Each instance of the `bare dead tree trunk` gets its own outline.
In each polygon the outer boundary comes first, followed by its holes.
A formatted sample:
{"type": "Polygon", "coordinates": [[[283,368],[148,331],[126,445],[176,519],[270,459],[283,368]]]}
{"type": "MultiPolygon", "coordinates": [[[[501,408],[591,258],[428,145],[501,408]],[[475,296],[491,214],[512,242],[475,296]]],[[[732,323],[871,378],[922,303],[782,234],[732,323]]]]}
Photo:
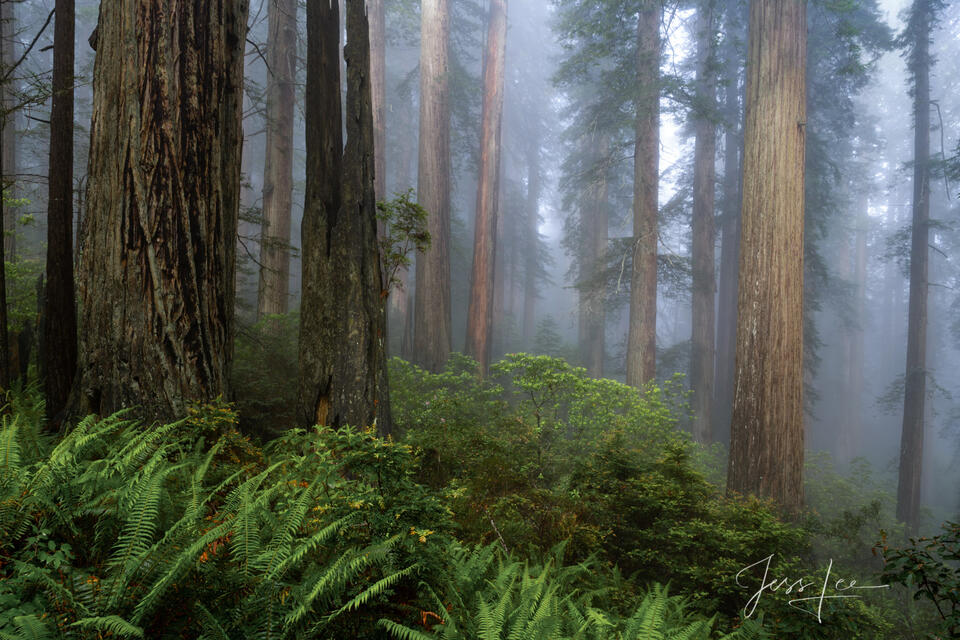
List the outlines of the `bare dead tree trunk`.
{"type": "Polygon", "coordinates": [[[161,0],[100,4],[89,171],[88,212],[80,271],[80,348],[78,378],[70,404],[74,412],[105,414],[137,404],[146,418],[166,420],[184,415],[188,401],[210,399],[227,392],[232,342],[234,270],[240,171],[243,64],[247,4],[239,0],[206,0],[185,5],[175,13],[161,0]]]}
{"type": "Polygon", "coordinates": [[[268,23],[269,30],[267,56],[268,65],[266,136],[263,193],[263,224],[261,233],[258,299],[258,316],[287,313],[289,306],[291,218],[293,181],[293,125],[295,100],[297,29],[297,0],[269,0],[268,23]]]}
{"type": "Polygon", "coordinates": [[[634,239],[626,371],[626,383],[639,388],[655,377],[656,355],[657,261],[658,239],[659,129],[660,2],[655,0],[643,0],[638,23],[638,74],[639,95],[637,99],[633,217],[634,239]]]}
{"type": "Polygon", "coordinates": [[[467,321],[465,352],[477,361],[481,372],[486,373],[489,365],[491,345],[496,248],[495,244],[499,201],[501,136],[504,92],[504,81],[507,10],[506,0],[491,0],[489,26],[484,62],[483,86],[484,90],[482,115],[480,168],[476,214],[473,263],[471,275],[471,290],[467,321]]]}
{"type": "Polygon", "coordinates": [[[302,246],[304,273],[299,362],[299,415],[304,424],[369,426],[375,424],[380,435],[389,435],[391,428],[386,370],[385,329],[386,292],[383,288],[377,233],[374,181],[374,142],[368,20],[362,2],[348,2],[346,9],[347,43],[344,52],[347,70],[346,146],[342,148],[339,65],[339,19],[337,5],[320,2],[307,5],[308,44],[306,121],[307,125],[307,184],[302,246]]]}
{"type": "Polygon", "coordinates": [[[73,244],[73,128],[74,106],[74,41],[75,23],[74,0],[57,0],[54,36],[54,59],[52,85],[52,105],[50,117],[49,184],[46,274],[46,307],[43,316],[43,329],[46,360],[43,367],[47,415],[54,425],[60,421],[60,415],[66,406],[73,383],[77,364],[77,325],[74,283],[73,244]]]}
{"type": "Polygon", "coordinates": [[[772,497],[787,514],[797,514],[803,505],[803,240],[805,124],[806,3],[801,0],[752,0],[750,5],[749,50],[747,68],[745,151],[743,173],[742,245],[740,254],[735,393],[728,474],[728,491],[772,497]]]}
{"type": "Polygon", "coordinates": [[[913,79],[914,117],[915,121],[912,238],[910,260],[910,282],[905,389],[897,500],[897,518],[907,524],[909,532],[914,533],[918,529],[921,498],[922,459],[924,435],[924,417],[926,386],[927,303],[928,289],[930,180],[929,158],[930,102],[930,64],[929,41],[932,18],[929,0],[916,0],[912,9],[910,28],[914,30],[911,54],[909,64],[913,79]]]}
{"type": "Polygon", "coordinates": [[[716,123],[715,49],[714,0],[704,0],[698,8],[696,27],[697,55],[698,63],[694,112],[696,135],[694,158],[694,197],[692,218],[692,320],[690,384],[693,394],[692,406],[694,417],[692,428],[694,439],[702,443],[712,443],[712,404],[714,387],[715,333],[715,258],[714,254],[715,232],[714,217],[715,185],[716,123]]]}
{"type": "Polygon", "coordinates": [[[429,371],[438,372],[445,366],[452,346],[450,263],[450,181],[451,167],[450,144],[449,33],[449,0],[423,0],[421,11],[420,132],[418,182],[418,200],[428,213],[428,230],[431,235],[431,246],[426,252],[418,253],[416,261],[416,276],[413,355],[416,363],[429,371]]]}

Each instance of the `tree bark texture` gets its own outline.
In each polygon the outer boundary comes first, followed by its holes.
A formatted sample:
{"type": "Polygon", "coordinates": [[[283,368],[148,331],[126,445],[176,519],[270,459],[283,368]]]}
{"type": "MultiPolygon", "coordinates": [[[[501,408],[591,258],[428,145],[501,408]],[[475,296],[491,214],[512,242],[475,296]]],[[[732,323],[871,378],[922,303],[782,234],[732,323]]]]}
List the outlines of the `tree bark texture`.
{"type": "Polygon", "coordinates": [[[339,66],[339,18],[336,3],[309,3],[307,9],[308,52],[306,114],[307,136],[307,182],[302,244],[304,270],[299,359],[299,414],[302,424],[374,426],[382,436],[391,432],[386,369],[386,291],[382,288],[374,183],[374,141],[368,23],[363,2],[346,3],[347,43],[344,52],[347,70],[346,146],[342,148],[339,66]]]}
{"type": "Polygon", "coordinates": [[[496,237],[500,183],[500,161],[504,87],[505,52],[507,20],[507,0],[491,0],[488,33],[484,60],[480,166],[475,224],[474,252],[471,276],[471,291],[467,318],[466,353],[476,360],[482,373],[487,371],[491,354],[496,237]]]}
{"type": "Polygon", "coordinates": [[[907,349],[905,388],[897,500],[897,518],[906,523],[910,532],[916,532],[919,522],[921,490],[926,374],[927,317],[930,197],[929,142],[930,118],[930,64],[929,43],[931,19],[931,10],[928,0],[916,0],[913,8],[916,34],[910,64],[913,79],[915,139],[914,151],[912,237],[910,260],[910,284],[908,308],[907,349]]]}
{"type": "Polygon", "coordinates": [[[606,309],[606,284],[602,276],[605,267],[609,230],[607,206],[608,188],[605,168],[609,151],[607,141],[595,139],[592,144],[597,170],[587,192],[582,224],[586,237],[586,253],[583,260],[583,273],[581,277],[588,283],[585,302],[583,344],[583,362],[590,377],[599,378],[603,376],[605,347],[606,309]]]}
{"type": "MultiPolygon", "coordinates": [[[[384,5],[384,0],[366,0],[370,38],[370,75],[374,138],[374,186],[377,201],[387,199],[386,178],[386,69],[385,65],[386,41],[386,31],[384,5]]],[[[383,238],[383,229],[379,230],[383,238]]]]}
{"type": "Polygon", "coordinates": [[[743,184],[742,237],[739,266],[738,325],[736,353],[736,377],[727,490],[772,497],[787,514],[796,514],[803,505],[803,278],[803,215],[804,207],[806,4],[801,0],[752,0],[750,7],[743,184]]]}
{"type": "Polygon", "coordinates": [[[55,17],[52,92],[52,105],[50,118],[49,178],[46,272],[46,308],[43,317],[43,328],[46,360],[43,365],[47,417],[55,418],[65,409],[75,376],[77,361],[77,324],[74,282],[73,243],[73,128],[74,106],[74,41],[75,23],[74,0],[57,0],[55,17]]]}
{"type": "Polygon", "coordinates": [[[449,43],[450,27],[449,0],[423,0],[421,7],[420,103],[418,191],[418,202],[428,213],[428,228],[431,238],[430,248],[416,256],[416,283],[414,305],[413,352],[414,362],[428,371],[439,372],[446,364],[452,347],[450,258],[451,172],[450,137],[449,43]]]}
{"type": "Polygon", "coordinates": [[[698,8],[696,24],[697,58],[696,100],[694,110],[696,136],[694,158],[692,229],[692,318],[690,385],[692,390],[693,434],[695,440],[702,443],[712,443],[712,404],[714,389],[715,331],[715,235],[714,214],[715,192],[716,115],[714,0],[704,0],[698,8]]]}
{"type": "Polygon", "coordinates": [[[626,383],[639,388],[654,378],[656,362],[656,332],[659,158],[659,120],[660,2],[656,0],[643,0],[638,23],[638,90],[636,124],[633,218],[634,237],[626,370],[626,383]]]}
{"type": "Polygon", "coordinates": [[[258,299],[258,317],[270,314],[283,314],[289,310],[290,253],[292,195],[293,189],[293,142],[297,44],[297,0],[269,0],[268,25],[269,32],[267,54],[268,68],[266,134],[263,194],[263,224],[261,233],[258,299]]]}
{"type": "Polygon", "coordinates": [[[715,397],[713,409],[713,437],[715,441],[729,442],[735,372],[735,351],[737,327],[738,265],[739,259],[741,194],[740,189],[742,132],[740,128],[740,95],[736,49],[731,40],[731,29],[728,25],[725,52],[725,60],[724,136],[721,241],[720,272],[718,291],[715,397]]]}
{"type": "Polygon", "coordinates": [[[243,62],[247,6],[244,0],[207,0],[187,4],[156,0],[127,0],[100,4],[89,171],[88,209],[80,269],[80,349],[78,379],[71,402],[74,411],[104,414],[138,404],[145,418],[166,420],[184,415],[188,401],[209,399],[226,393],[232,347],[233,287],[240,173],[243,62]]]}

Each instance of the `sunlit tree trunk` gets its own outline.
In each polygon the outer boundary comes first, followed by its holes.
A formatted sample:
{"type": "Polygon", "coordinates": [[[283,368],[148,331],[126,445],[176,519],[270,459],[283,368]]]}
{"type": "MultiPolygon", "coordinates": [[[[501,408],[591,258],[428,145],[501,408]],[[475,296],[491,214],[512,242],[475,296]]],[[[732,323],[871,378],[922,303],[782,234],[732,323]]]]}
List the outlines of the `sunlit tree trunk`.
{"type": "Polygon", "coordinates": [[[258,298],[258,316],[287,313],[289,305],[291,210],[292,206],[293,126],[295,98],[297,27],[297,0],[268,0],[268,23],[269,32],[267,50],[268,65],[266,135],[263,194],[263,225],[261,235],[258,298]]]}
{"type": "Polygon", "coordinates": [[[390,434],[391,425],[386,374],[385,311],[386,294],[381,277],[374,183],[374,140],[368,23],[363,2],[347,2],[346,11],[347,44],[344,50],[347,71],[346,146],[342,148],[339,66],[339,19],[337,5],[320,2],[307,4],[308,43],[306,113],[307,137],[307,185],[302,238],[304,275],[299,358],[299,418],[304,424],[368,426],[375,424],[380,435],[390,434]]]}
{"type": "Polygon", "coordinates": [[[52,85],[52,104],[50,118],[49,185],[46,270],[47,277],[45,312],[43,316],[43,338],[47,360],[43,363],[44,383],[47,415],[55,421],[66,406],[73,382],[77,363],[77,329],[73,263],[73,187],[74,41],[75,23],[74,0],[57,0],[54,39],[54,59],[52,85]]]}
{"type": "Polygon", "coordinates": [[[101,3],[93,84],[94,100],[89,167],[88,209],[79,277],[80,327],[79,373],[71,402],[73,412],[106,414],[136,404],[148,419],[169,419],[185,415],[187,402],[226,395],[233,334],[233,289],[240,171],[243,64],[247,4],[240,0],[205,0],[181,6],[175,13],[161,0],[133,0],[101,3]]]}
{"type": "Polygon", "coordinates": [[[913,6],[909,28],[912,32],[912,39],[909,66],[913,81],[915,139],[914,149],[912,235],[910,262],[910,291],[909,295],[905,389],[897,501],[897,518],[906,522],[909,530],[914,533],[918,527],[921,490],[926,371],[929,217],[930,200],[929,141],[930,119],[930,64],[929,43],[932,11],[928,0],[916,0],[913,6]]]}
{"type": "Polygon", "coordinates": [[[499,199],[501,135],[504,92],[504,79],[507,14],[507,0],[491,0],[488,32],[484,62],[480,162],[475,227],[474,250],[465,347],[466,353],[478,361],[481,372],[486,373],[489,364],[492,330],[494,275],[496,249],[495,245],[499,199]]]}
{"type": "Polygon", "coordinates": [[[626,383],[639,388],[654,378],[656,361],[656,321],[657,287],[659,150],[659,120],[660,2],[656,0],[643,0],[638,23],[638,89],[636,125],[633,215],[633,232],[634,236],[626,372],[626,383]]]}
{"type": "Polygon", "coordinates": [[[742,136],[740,128],[740,95],[736,49],[733,43],[732,26],[728,17],[726,29],[726,43],[724,47],[725,65],[725,94],[723,112],[725,130],[724,134],[721,241],[720,272],[718,290],[715,384],[715,400],[713,404],[713,440],[729,442],[734,387],[737,308],[737,279],[740,239],[740,167],[742,136]]]}
{"type": "Polygon", "coordinates": [[[428,213],[428,230],[431,236],[431,244],[428,250],[417,255],[413,342],[413,354],[415,362],[429,371],[438,372],[445,366],[452,346],[450,272],[450,178],[451,170],[450,137],[449,40],[449,0],[423,0],[421,8],[420,98],[420,126],[418,188],[418,200],[428,213]]]}
{"type": "Polygon", "coordinates": [[[747,73],[745,145],[743,172],[742,246],[740,254],[735,389],[727,490],[772,497],[786,513],[796,514],[803,506],[803,239],[805,128],[806,3],[801,0],[751,0],[747,73]]]}
{"type": "Polygon", "coordinates": [[[716,171],[715,157],[717,144],[715,63],[713,0],[704,0],[697,11],[696,33],[697,43],[697,78],[694,116],[697,137],[693,157],[693,215],[692,222],[693,244],[691,253],[693,260],[692,330],[690,360],[690,387],[693,391],[693,436],[698,442],[709,443],[713,441],[712,419],[713,385],[715,344],[714,299],[716,284],[714,277],[714,194],[716,171]]]}

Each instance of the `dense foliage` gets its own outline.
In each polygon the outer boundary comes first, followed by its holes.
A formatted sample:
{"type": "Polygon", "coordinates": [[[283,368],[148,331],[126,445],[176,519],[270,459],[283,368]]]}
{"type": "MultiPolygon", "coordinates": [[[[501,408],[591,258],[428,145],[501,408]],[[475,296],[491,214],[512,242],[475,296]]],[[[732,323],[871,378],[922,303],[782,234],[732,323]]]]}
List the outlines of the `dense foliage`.
{"type": "MultiPolygon", "coordinates": [[[[42,431],[43,406],[34,388],[13,395],[0,432],[0,638],[198,637],[451,638],[912,638],[903,629],[936,629],[936,609],[921,602],[895,610],[896,598],[931,594],[942,609],[956,595],[955,531],[916,551],[891,552],[884,578],[909,588],[875,590],[862,599],[826,599],[817,622],[812,609],[791,607],[788,595],[769,588],[751,609],[750,598],[760,588],[765,557],[775,577],[823,582],[827,554],[838,552],[844,522],[861,537],[869,534],[874,506],[838,505],[801,526],[782,522],[768,502],[724,496],[706,456],[677,428],[686,407],[680,384],[648,387],[642,394],[610,380],[595,380],[560,359],[514,353],[494,366],[490,379],[478,379],[472,361],[457,357],[443,373],[430,374],[397,359],[392,363],[393,403],[402,432],[396,443],[359,429],[288,430],[262,444],[237,430],[240,421],[233,407],[220,401],[192,408],[185,420],[165,425],[142,425],[120,414],[102,419],[86,418],[61,438],[42,431]],[[905,560],[923,552],[926,573],[905,560]]],[[[866,565],[831,563],[833,576],[880,584],[866,565]]],[[[848,493],[857,504],[877,490],[861,477],[848,493]]],[[[254,424],[267,424],[254,393],[244,401],[254,424]]],[[[828,493],[841,480],[823,471],[812,476],[828,493]]]]}

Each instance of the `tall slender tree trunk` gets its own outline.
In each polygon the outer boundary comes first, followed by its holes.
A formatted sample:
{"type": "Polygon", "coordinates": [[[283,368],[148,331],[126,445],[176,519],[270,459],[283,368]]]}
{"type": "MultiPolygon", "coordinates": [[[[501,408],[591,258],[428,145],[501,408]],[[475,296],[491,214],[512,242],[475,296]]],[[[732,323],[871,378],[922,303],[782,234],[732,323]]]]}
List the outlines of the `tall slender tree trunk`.
{"type": "Polygon", "coordinates": [[[47,417],[55,419],[65,409],[74,379],[77,362],[77,329],[73,263],[73,127],[74,105],[74,41],[75,23],[74,0],[57,0],[54,36],[54,59],[52,85],[52,105],[50,118],[49,185],[46,273],[46,308],[42,318],[46,360],[43,364],[47,417]]]}
{"type": "MultiPolygon", "coordinates": [[[[400,283],[390,298],[395,320],[399,329],[400,343],[400,357],[411,362],[414,354],[413,347],[414,311],[414,293],[410,290],[413,283],[412,275],[416,272],[407,267],[399,267],[397,274],[400,283]]],[[[396,183],[396,191],[404,191],[412,186],[412,159],[416,153],[417,137],[414,122],[413,100],[411,95],[409,101],[404,104],[402,124],[398,129],[404,133],[400,156],[397,162],[396,183]]]]}
{"type": "MultiPolygon", "coordinates": [[[[386,177],[386,119],[385,115],[386,103],[386,32],[384,6],[384,0],[367,0],[367,8],[370,38],[370,76],[374,137],[374,187],[377,201],[383,200],[387,198],[386,177]]],[[[384,229],[380,228],[381,236],[384,229]]]]}
{"type": "Polygon", "coordinates": [[[727,490],[772,497],[787,514],[796,514],[803,506],[803,241],[805,121],[806,3],[802,0],[751,0],[750,10],[746,100],[745,153],[743,171],[742,247],[740,255],[735,389],[727,490]]]}
{"type": "Polygon", "coordinates": [[[738,292],[737,279],[740,239],[740,212],[741,198],[740,189],[742,132],[740,128],[740,96],[738,72],[739,67],[733,37],[732,21],[728,18],[724,51],[725,61],[724,136],[721,239],[720,273],[718,289],[716,372],[712,430],[714,440],[729,442],[735,374],[735,351],[737,327],[737,300],[738,292]]]}
{"type": "Polygon", "coordinates": [[[911,24],[914,34],[909,67],[913,77],[914,117],[915,126],[913,192],[912,237],[910,260],[910,282],[905,389],[897,501],[897,518],[907,523],[909,532],[916,532],[919,522],[919,508],[921,500],[922,458],[923,449],[926,372],[929,218],[930,201],[929,142],[930,118],[930,65],[929,42],[932,19],[929,0],[916,0],[912,9],[911,24]]]}
{"type": "Polygon", "coordinates": [[[450,182],[451,167],[450,144],[449,33],[449,0],[424,0],[421,7],[420,108],[420,126],[418,188],[418,200],[428,213],[428,230],[431,236],[431,245],[428,250],[417,255],[414,324],[414,361],[431,372],[438,372],[445,366],[452,346],[450,263],[450,182]]]}
{"type": "Polygon", "coordinates": [[[609,232],[608,227],[607,201],[608,189],[605,167],[609,151],[607,141],[599,139],[595,133],[596,138],[592,146],[598,168],[596,175],[587,192],[585,211],[586,215],[583,224],[586,234],[587,250],[584,262],[584,275],[588,283],[584,319],[583,361],[589,376],[596,378],[603,377],[605,346],[606,308],[606,285],[602,275],[605,267],[609,232]]]}
{"type": "Polygon", "coordinates": [[[263,194],[263,224],[261,233],[258,299],[258,316],[287,313],[289,306],[290,257],[293,153],[293,125],[295,98],[297,31],[297,0],[269,0],[268,25],[269,30],[267,55],[268,65],[266,134],[263,194]]]}
{"type": "Polygon", "coordinates": [[[716,126],[715,46],[714,0],[704,0],[698,9],[696,25],[697,55],[698,61],[695,110],[694,195],[692,218],[692,320],[690,383],[693,394],[692,408],[694,412],[693,435],[698,442],[712,443],[712,404],[714,388],[715,334],[715,259],[714,252],[715,234],[714,217],[715,185],[716,126]]]}
{"type": "Polygon", "coordinates": [[[344,52],[347,70],[346,147],[342,147],[339,65],[339,18],[336,4],[319,2],[307,4],[308,49],[306,111],[307,139],[307,182],[302,244],[304,269],[299,362],[299,414],[301,422],[335,427],[376,425],[380,435],[390,434],[391,426],[386,369],[386,294],[381,276],[374,182],[374,141],[368,22],[363,2],[346,3],[347,42],[344,52]]]}
{"type": "Polygon", "coordinates": [[[497,224],[500,182],[500,166],[507,17],[507,0],[491,0],[488,32],[484,59],[480,165],[475,225],[474,251],[471,275],[471,290],[468,310],[465,352],[477,361],[481,372],[486,373],[489,365],[491,345],[497,224]]]}
{"type": "Polygon", "coordinates": [[[78,377],[70,405],[75,412],[106,414],[136,404],[147,419],[169,419],[184,415],[188,401],[209,399],[227,393],[233,326],[233,289],[240,171],[243,64],[247,6],[242,0],[207,0],[184,5],[176,13],[162,0],[135,0],[100,4],[89,171],[88,210],[80,269],[80,349],[78,377]]]}
{"type": "Polygon", "coordinates": [[[863,372],[865,305],[866,232],[865,227],[867,216],[865,209],[858,215],[853,233],[845,236],[843,241],[846,251],[838,271],[839,277],[853,285],[854,292],[853,309],[853,325],[847,328],[841,337],[841,350],[843,379],[841,388],[844,400],[841,421],[837,430],[836,449],[836,459],[846,463],[861,452],[861,411],[863,387],[863,372]]]}
{"type": "MultiPolygon", "coordinates": [[[[17,147],[16,118],[13,109],[14,104],[13,87],[14,79],[10,78],[0,86],[0,109],[2,109],[2,165],[5,169],[2,178],[8,189],[13,186],[13,178],[17,172],[17,147]]],[[[15,2],[5,0],[0,3],[0,33],[2,58],[0,68],[5,73],[15,65],[14,36],[16,31],[15,16],[15,2]]],[[[16,218],[15,211],[7,211],[2,220],[2,226],[4,233],[4,251],[6,260],[13,261],[15,257],[16,245],[15,228],[16,218]]],[[[8,191],[8,198],[12,197],[8,191]]]]}
{"type": "Polygon", "coordinates": [[[639,95],[637,102],[634,184],[633,223],[634,238],[626,371],[626,383],[639,388],[655,377],[656,351],[659,149],[659,118],[660,0],[643,0],[638,23],[638,69],[637,78],[639,95]]]}
{"type": "Polygon", "coordinates": [[[536,327],[537,278],[539,267],[539,226],[540,220],[539,209],[541,193],[541,172],[539,131],[535,131],[531,136],[527,149],[528,178],[527,182],[526,223],[526,242],[525,253],[523,305],[523,341],[525,348],[530,349],[534,342],[536,327]]]}

